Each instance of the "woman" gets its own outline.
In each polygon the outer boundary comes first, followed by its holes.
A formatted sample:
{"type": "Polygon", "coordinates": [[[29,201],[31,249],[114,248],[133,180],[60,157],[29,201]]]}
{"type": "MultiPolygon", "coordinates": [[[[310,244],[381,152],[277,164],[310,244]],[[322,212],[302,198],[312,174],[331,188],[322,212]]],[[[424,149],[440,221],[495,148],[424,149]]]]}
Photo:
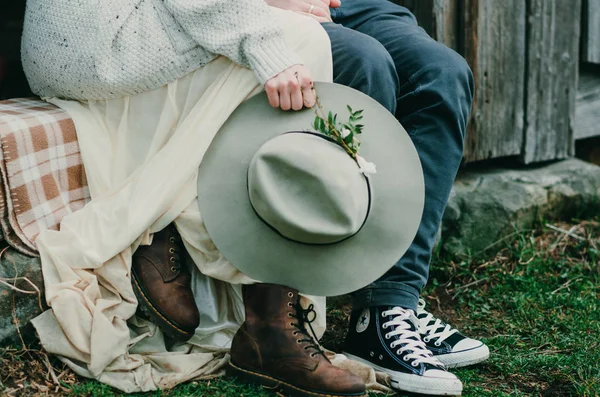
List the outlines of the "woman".
{"type": "MultiPolygon", "coordinates": [[[[94,378],[129,392],[165,388],[200,375],[211,376],[225,365],[229,341],[242,320],[240,290],[232,285],[253,283],[220,255],[205,232],[196,202],[196,172],[204,154],[221,125],[241,102],[265,89],[271,105],[288,111],[315,104],[312,79],[331,81],[331,54],[326,34],[317,22],[295,13],[270,8],[261,0],[106,0],[100,1],[28,0],[22,48],[24,68],[34,92],[67,111],[74,120],[92,199],[85,208],[64,218],[60,231],[43,231],[36,242],[40,252],[48,304],[53,308],[33,321],[45,349],[61,356],[78,374],[94,378]],[[193,336],[191,344],[166,347],[159,331],[134,315],[137,305],[131,274],[141,303],[155,318],[163,316],[162,328],[182,340],[193,336]],[[193,279],[180,266],[180,238],[201,274],[192,268],[193,279]],[[199,328],[190,282],[205,318],[199,328]],[[132,252],[153,242],[140,250],[132,266],[132,252]]],[[[293,347],[298,341],[282,336],[275,347],[295,360],[288,370],[279,370],[277,377],[302,393],[310,388],[312,394],[363,395],[365,385],[352,375],[334,368],[324,357],[317,359],[318,372],[306,365],[310,351],[293,347]]],[[[251,303],[260,307],[275,295],[293,294],[280,286],[256,287],[264,301],[251,303]]]]}

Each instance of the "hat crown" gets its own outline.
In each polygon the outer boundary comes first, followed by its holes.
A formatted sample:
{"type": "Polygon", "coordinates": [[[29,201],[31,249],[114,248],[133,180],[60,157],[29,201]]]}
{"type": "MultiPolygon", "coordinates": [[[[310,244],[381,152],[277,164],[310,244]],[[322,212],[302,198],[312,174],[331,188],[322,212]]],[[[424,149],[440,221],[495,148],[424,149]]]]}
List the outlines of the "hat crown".
{"type": "Polygon", "coordinates": [[[250,201],[255,211],[264,222],[288,239],[298,242],[310,244],[329,244],[339,242],[357,233],[365,222],[369,212],[371,194],[369,184],[356,163],[344,150],[321,135],[305,132],[290,132],[275,137],[266,142],[254,155],[248,169],[248,192],[250,201]]]}

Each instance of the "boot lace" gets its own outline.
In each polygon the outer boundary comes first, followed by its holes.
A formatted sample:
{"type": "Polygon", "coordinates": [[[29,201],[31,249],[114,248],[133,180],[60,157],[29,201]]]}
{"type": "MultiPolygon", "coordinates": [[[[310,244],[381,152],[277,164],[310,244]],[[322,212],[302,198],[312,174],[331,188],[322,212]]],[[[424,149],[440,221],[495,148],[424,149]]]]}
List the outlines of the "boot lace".
{"type": "Polygon", "coordinates": [[[411,324],[417,324],[418,320],[415,316],[413,311],[404,309],[400,307],[396,307],[382,312],[383,317],[393,316],[392,320],[386,322],[382,325],[383,329],[392,328],[394,329],[385,335],[386,340],[396,336],[398,338],[389,345],[394,350],[397,346],[401,347],[395,352],[398,356],[405,354],[402,358],[406,361],[412,360],[411,365],[415,367],[421,363],[430,364],[439,367],[443,367],[442,363],[434,357],[432,353],[421,339],[419,332],[412,330],[411,324]]]}
{"type": "MultiPolygon", "coordinates": [[[[170,270],[173,272],[178,272],[181,268],[181,254],[183,249],[184,249],[182,240],[174,235],[169,237],[169,253],[170,255],[169,260],[171,264],[170,270]]],[[[175,229],[174,234],[177,233],[175,229]]]]}
{"type": "Polygon", "coordinates": [[[304,338],[296,340],[299,344],[306,343],[308,344],[303,348],[308,351],[312,349],[310,356],[314,357],[320,354],[327,360],[328,360],[319,344],[318,345],[316,334],[312,326],[312,322],[316,320],[317,315],[313,304],[310,304],[305,310],[301,305],[299,301],[293,305],[296,313],[290,313],[290,317],[297,319],[299,323],[292,323],[290,324],[298,329],[293,332],[294,336],[299,335],[304,336],[304,338]],[[306,325],[308,325],[310,332],[306,329],[306,325]]]}
{"type": "Polygon", "coordinates": [[[453,328],[449,325],[436,318],[430,313],[425,310],[426,302],[422,299],[419,300],[418,308],[419,330],[421,334],[425,335],[423,339],[426,342],[437,339],[435,343],[436,346],[440,346],[442,342],[452,335],[459,331],[453,328]]]}

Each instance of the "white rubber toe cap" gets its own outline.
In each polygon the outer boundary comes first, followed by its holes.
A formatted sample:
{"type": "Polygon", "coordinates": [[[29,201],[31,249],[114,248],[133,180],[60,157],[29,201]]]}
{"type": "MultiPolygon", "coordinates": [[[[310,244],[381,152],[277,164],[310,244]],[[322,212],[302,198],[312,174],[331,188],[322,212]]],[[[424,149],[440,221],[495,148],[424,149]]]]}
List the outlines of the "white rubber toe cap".
{"type": "Polygon", "coordinates": [[[424,372],[423,376],[430,378],[434,378],[448,380],[458,380],[458,379],[454,374],[447,371],[434,369],[432,369],[424,372]]]}
{"type": "Polygon", "coordinates": [[[474,339],[468,338],[466,338],[457,343],[452,350],[453,353],[469,350],[482,346],[483,344],[482,342],[474,339]]]}

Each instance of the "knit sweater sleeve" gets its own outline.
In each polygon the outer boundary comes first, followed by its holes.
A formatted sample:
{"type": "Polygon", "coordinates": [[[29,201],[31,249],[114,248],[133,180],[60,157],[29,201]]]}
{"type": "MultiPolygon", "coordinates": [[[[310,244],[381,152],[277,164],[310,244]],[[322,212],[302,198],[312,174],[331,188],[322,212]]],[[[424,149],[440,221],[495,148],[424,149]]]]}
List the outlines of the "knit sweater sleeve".
{"type": "Polygon", "coordinates": [[[262,84],[284,70],[296,64],[302,63],[299,57],[287,48],[282,29],[270,14],[268,6],[264,0],[163,0],[164,4],[184,30],[201,46],[211,52],[225,56],[240,65],[250,68],[255,72],[262,84]]]}

